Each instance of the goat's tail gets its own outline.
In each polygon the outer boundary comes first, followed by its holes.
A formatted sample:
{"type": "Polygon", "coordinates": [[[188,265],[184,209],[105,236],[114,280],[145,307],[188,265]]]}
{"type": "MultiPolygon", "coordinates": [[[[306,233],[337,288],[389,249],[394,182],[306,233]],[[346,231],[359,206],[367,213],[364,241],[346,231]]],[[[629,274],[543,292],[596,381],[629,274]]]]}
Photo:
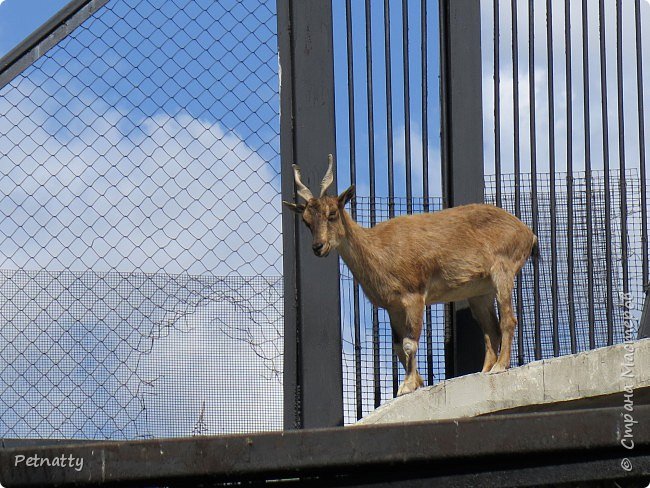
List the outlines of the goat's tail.
{"type": "Polygon", "coordinates": [[[539,244],[537,236],[533,236],[533,245],[532,245],[530,257],[534,260],[538,262],[542,261],[541,260],[541,256],[539,250],[539,244]]]}

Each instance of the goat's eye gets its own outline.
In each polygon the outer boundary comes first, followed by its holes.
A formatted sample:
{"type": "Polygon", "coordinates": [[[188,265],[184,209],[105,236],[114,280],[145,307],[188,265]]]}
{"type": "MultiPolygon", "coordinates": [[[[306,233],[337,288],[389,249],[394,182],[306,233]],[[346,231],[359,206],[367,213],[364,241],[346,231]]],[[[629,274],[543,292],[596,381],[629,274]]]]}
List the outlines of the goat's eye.
{"type": "Polygon", "coordinates": [[[328,220],[333,221],[331,220],[335,220],[337,217],[337,212],[335,211],[333,212],[331,212],[328,216],[328,220]]]}

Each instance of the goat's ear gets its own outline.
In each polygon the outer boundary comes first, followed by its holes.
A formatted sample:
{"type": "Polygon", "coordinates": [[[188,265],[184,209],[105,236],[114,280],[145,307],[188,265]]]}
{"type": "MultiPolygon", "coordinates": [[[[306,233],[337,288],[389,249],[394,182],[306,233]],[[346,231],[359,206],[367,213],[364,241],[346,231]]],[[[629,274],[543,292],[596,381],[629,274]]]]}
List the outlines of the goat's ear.
{"type": "Polygon", "coordinates": [[[340,208],[343,208],[354,195],[355,191],[355,187],[356,186],[352,185],[351,186],[338,196],[338,204],[340,208]]]}
{"type": "Polygon", "coordinates": [[[285,201],[281,202],[288,208],[294,212],[298,214],[302,214],[303,213],[305,209],[305,205],[303,204],[296,204],[285,201]]]}

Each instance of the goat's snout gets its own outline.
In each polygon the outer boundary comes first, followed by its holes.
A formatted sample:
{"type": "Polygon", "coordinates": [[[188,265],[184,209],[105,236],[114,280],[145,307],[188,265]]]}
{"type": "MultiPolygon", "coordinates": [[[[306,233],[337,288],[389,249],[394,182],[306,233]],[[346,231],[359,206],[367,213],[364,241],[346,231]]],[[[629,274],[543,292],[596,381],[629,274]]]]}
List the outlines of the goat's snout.
{"type": "Polygon", "coordinates": [[[324,245],[322,242],[315,242],[312,244],[312,248],[314,252],[316,255],[320,255],[320,251],[323,249],[324,245]]]}

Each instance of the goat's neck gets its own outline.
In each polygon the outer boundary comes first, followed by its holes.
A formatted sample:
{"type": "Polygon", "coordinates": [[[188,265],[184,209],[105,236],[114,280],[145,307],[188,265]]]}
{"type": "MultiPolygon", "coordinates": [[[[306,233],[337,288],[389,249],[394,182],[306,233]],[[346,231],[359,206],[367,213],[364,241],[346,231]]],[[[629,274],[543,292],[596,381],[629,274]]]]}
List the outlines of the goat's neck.
{"type": "Polygon", "coordinates": [[[338,250],[340,255],[355,276],[359,281],[363,282],[365,277],[373,270],[373,265],[378,261],[372,257],[376,254],[376,250],[373,245],[371,230],[358,225],[344,209],[342,212],[342,222],[345,229],[345,237],[341,240],[338,250]]]}

